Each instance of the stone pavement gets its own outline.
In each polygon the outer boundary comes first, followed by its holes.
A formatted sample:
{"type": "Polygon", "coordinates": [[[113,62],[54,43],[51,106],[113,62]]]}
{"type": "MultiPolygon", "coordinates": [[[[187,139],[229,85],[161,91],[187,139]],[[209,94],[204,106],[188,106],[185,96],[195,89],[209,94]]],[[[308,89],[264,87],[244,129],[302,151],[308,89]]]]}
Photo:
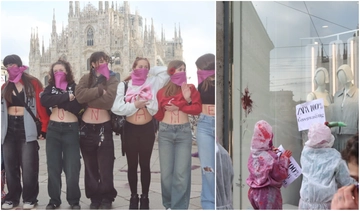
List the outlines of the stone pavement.
{"type": "MultiPolygon", "coordinates": [[[[121,149],[120,136],[114,135],[115,152],[114,179],[115,188],[117,191],[117,196],[113,204],[112,209],[121,210],[127,210],[129,206],[130,192],[130,188],[127,179],[127,170],[126,157],[121,155],[121,149]]],[[[151,181],[149,194],[150,204],[150,209],[161,210],[165,209],[162,204],[161,193],[160,174],[160,170],[158,146],[158,142],[156,140],[155,142],[151,159],[151,181]]],[[[40,189],[38,199],[38,204],[34,209],[44,210],[49,201],[49,198],[47,192],[47,170],[45,150],[45,141],[39,140],[40,149],[39,151],[40,161],[39,184],[40,189]]],[[[189,210],[196,210],[201,209],[200,195],[201,193],[201,179],[200,162],[197,157],[192,157],[192,181],[190,201],[189,210]]],[[[91,202],[85,195],[84,184],[84,168],[83,161],[80,162],[82,166],[80,176],[80,182],[81,195],[80,204],[82,209],[88,210],[91,202]]],[[[61,195],[62,203],[59,209],[63,210],[70,209],[70,207],[66,200],[66,185],[64,172],[62,175],[62,191],[61,195]]],[[[139,181],[138,186],[139,190],[138,193],[141,193],[140,174],[138,170],[138,175],[139,181]]],[[[192,149],[192,153],[197,152],[197,147],[194,141],[192,149]]],[[[19,205],[16,209],[22,209],[22,201],[19,205]]]]}

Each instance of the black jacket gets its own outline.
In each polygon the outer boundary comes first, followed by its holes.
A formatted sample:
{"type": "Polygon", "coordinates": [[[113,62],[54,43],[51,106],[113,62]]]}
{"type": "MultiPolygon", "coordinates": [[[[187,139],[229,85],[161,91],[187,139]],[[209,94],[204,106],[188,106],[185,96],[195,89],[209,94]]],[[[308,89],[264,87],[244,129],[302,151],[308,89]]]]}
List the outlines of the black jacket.
{"type": "Polygon", "coordinates": [[[41,104],[45,107],[56,107],[61,108],[72,113],[77,116],[79,116],[78,115],[80,111],[84,106],[78,102],[76,98],[72,101],[69,100],[69,92],[73,92],[71,93],[75,95],[75,89],[76,85],[77,84],[73,83],[72,84],[68,84],[66,91],[59,89],[54,86],[49,85],[46,87],[41,95],[41,104]]]}

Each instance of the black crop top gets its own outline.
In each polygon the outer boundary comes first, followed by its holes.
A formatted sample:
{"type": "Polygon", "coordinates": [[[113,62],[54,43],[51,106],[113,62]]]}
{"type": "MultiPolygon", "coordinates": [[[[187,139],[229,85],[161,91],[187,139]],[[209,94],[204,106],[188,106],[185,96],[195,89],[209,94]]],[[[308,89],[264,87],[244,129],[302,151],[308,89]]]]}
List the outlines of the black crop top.
{"type": "Polygon", "coordinates": [[[200,92],[200,96],[201,98],[202,104],[210,104],[215,105],[215,80],[213,80],[207,90],[207,91],[202,90],[202,86],[205,81],[204,81],[198,85],[198,91],[200,92]]]}
{"type": "Polygon", "coordinates": [[[19,93],[19,97],[15,95],[14,94],[13,92],[11,96],[12,98],[12,103],[9,103],[9,107],[14,106],[19,106],[24,107],[25,96],[24,95],[24,90],[22,89],[19,93]],[[20,101],[21,98],[24,101],[22,102],[20,101]],[[20,96],[20,99],[19,98],[20,96]]]}

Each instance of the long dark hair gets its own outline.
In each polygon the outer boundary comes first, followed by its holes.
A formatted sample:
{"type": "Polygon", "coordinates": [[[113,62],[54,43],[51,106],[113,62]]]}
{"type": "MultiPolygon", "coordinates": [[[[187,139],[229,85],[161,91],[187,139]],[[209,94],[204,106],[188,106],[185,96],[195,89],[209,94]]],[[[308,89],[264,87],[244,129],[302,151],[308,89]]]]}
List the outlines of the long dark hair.
{"type": "Polygon", "coordinates": [[[70,63],[64,60],[60,59],[58,61],[52,64],[49,72],[50,78],[48,82],[48,83],[50,86],[54,86],[55,85],[54,78],[55,78],[53,69],[55,65],[63,65],[65,67],[66,73],[66,82],[67,80],[68,84],[72,84],[74,81],[74,79],[70,63]]]}
{"type": "MultiPolygon", "coordinates": [[[[200,56],[195,63],[198,69],[203,70],[215,70],[215,55],[210,53],[200,56]]],[[[207,91],[209,87],[210,86],[214,86],[216,85],[212,83],[212,81],[211,77],[209,77],[205,79],[201,87],[200,87],[203,91],[207,91]]]]}
{"type": "MultiPolygon", "coordinates": [[[[21,77],[26,95],[28,98],[35,97],[35,89],[31,81],[35,80],[37,82],[41,89],[43,88],[42,83],[36,78],[25,72],[24,71],[21,77]]],[[[12,82],[7,81],[3,90],[2,94],[5,99],[7,102],[12,103],[12,93],[16,87],[14,83],[12,82]]],[[[9,64],[15,64],[19,67],[23,66],[21,58],[17,55],[13,54],[5,57],[3,61],[3,64],[5,67],[9,64]]]]}
{"type": "MultiPolygon", "coordinates": [[[[164,87],[165,91],[164,93],[166,97],[173,96],[177,94],[181,88],[181,87],[175,84],[170,80],[164,87]]],[[[174,68],[176,69],[184,65],[186,69],[186,65],[183,61],[179,60],[172,60],[174,61],[170,61],[167,68],[167,72],[168,72],[170,76],[170,69],[174,68]]]]}
{"type": "MultiPolygon", "coordinates": [[[[109,61],[109,57],[106,53],[102,51],[97,51],[99,52],[94,52],[90,57],[89,61],[91,69],[90,70],[90,74],[88,82],[88,87],[90,88],[94,80],[95,74],[95,70],[93,66],[92,68],[92,63],[96,63],[101,59],[103,59],[108,62],[109,61]]],[[[103,83],[106,83],[106,81],[103,81],[103,83]]]]}

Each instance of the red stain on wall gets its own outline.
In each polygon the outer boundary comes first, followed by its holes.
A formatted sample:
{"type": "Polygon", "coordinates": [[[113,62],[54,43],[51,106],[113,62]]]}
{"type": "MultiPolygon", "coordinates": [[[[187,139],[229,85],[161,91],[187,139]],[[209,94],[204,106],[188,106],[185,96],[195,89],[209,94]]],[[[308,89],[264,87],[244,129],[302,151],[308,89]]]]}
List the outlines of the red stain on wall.
{"type": "Polygon", "coordinates": [[[242,107],[243,108],[245,112],[245,116],[247,116],[252,110],[253,102],[251,98],[251,93],[250,95],[249,91],[247,86],[244,91],[246,93],[241,93],[242,97],[241,99],[242,107]]]}

